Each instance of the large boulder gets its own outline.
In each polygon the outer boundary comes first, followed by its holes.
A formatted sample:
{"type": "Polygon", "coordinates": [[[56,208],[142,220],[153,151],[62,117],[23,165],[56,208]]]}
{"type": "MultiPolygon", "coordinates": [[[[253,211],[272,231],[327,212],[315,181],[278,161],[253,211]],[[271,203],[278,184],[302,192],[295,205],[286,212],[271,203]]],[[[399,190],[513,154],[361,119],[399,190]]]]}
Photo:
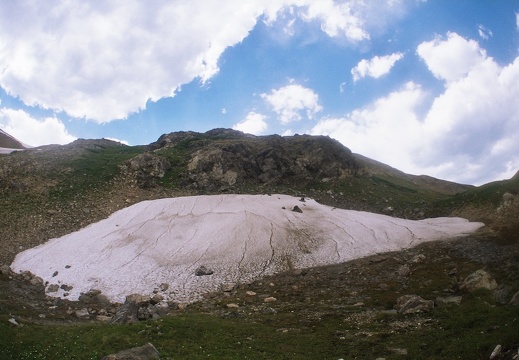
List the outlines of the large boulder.
{"type": "Polygon", "coordinates": [[[495,290],[498,286],[496,280],[488,273],[481,269],[473,273],[468,276],[460,285],[460,290],[468,292],[471,292],[478,289],[482,289],[495,290]]]}
{"type": "Polygon", "coordinates": [[[395,308],[399,313],[406,314],[423,312],[427,312],[431,310],[434,306],[434,301],[424,299],[417,295],[405,295],[398,298],[396,303],[395,308]]]}

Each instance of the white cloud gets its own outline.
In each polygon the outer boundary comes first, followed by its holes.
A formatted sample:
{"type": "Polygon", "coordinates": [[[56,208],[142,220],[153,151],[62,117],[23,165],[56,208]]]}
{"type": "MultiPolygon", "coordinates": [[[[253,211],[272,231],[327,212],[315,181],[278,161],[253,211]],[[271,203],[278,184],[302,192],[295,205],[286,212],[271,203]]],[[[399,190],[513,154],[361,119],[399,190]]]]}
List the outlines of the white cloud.
{"type": "Polygon", "coordinates": [[[274,89],[268,94],[261,94],[261,97],[272,107],[273,111],[277,113],[282,124],[287,124],[291,122],[298,121],[303,118],[301,113],[305,112],[307,119],[312,119],[314,115],[322,110],[322,107],[319,103],[319,97],[313,90],[297,84],[291,84],[278,89],[274,89]]]}
{"type": "Polygon", "coordinates": [[[37,146],[49,144],[68,144],[77,138],[68,133],[63,123],[58,119],[54,117],[49,117],[42,119],[35,119],[23,110],[16,110],[5,108],[0,108],[0,125],[2,129],[22,142],[31,146],[37,146]]]}
{"type": "Polygon", "coordinates": [[[259,135],[263,134],[266,130],[268,126],[266,122],[266,116],[255,112],[250,112],[245,119],[236,124],[231,127],[235,130],[238,130],[247,133],[255,135],[259,135]]]}
{"type": "Polygon", "coordinates": [[[401,170],[413,173],[419,170],[414,164],[413,156],[419,144],[422,135],[422,131],[419,119],[416,114],[416,109],[422,105],[425,95],[421,87],[414,83],[407,83],[403,88],[377,100],[372,104],[364,108],[355,110],[341,118],[322,118],[311,131],[311,135],[328,135],[338,140],[347,146],[353,151],[378,160],[396,167],[401,170]]]}
{"type": "Polygon", "coordinates": [[[433,41],[421,43],[417,49],[418,55],[422,58],[433,75],[439,79],[450,81],[455,81],[466,75],[473,67],[481,62],[486,56],[486,52],[480,48],[477,42],[473,40],[467,40],[455,33],[447,33],[447,39],[436,37],[433,41]]]}
{"type": "Polygon", "coordinates": [[[519,32],[519,12],[515,14],[516,16],[516,27],[519,32]]]}
{"type": "MultiPolygon", "coordinates": [[[[225,49],[242,41],[254,27],[259,17],[263,15],[268,23],[274,24],[278,15],[289,9],[299,18],[320,23],[323,31],[330,36],[343,37],[354,43],[370,37],[365,27],[377,22],[369,18],[373,9],[362,2],[348,0],[338,1],[326,0],[318,2],[307,0],[272,0],[268,2],[257,0],[240,1],[236,0],[223,1],[209,0],[175,1],[161,0],[146,2],[134,0],[108,0],[97,2],[58,1],[40,2],[21,0],[0,3],[0,67],[3,71],[0,86],[10,95],[19,97],[26,105],[64,111],[72,117],[83,117],[102,123],[127,116],[144,108],[147,102],[171,96],[183,85],[197,78],[205,82],[218,72],[218,60],[225,49]]],[[[384,18],[392,18],[399,7],[383,1],[377,8],[388,10],[384,18]]],[[[281,26],[294,31],[293,15],[281,26]]]]}
{"type": "Polygon", "coordinates": [[[364,59],[359,62],[351,71],[352,76],[354,81],[357,81],[362,78],[369,76],[374,78],[378,78],[389,73],[391,69],[397,61],[404,57],[404,53],[395,53],[381,57],[376,56],[369,60],[364,59]]]}
{"type": "MultiPolygon", "coordinates": [[[[430,100],[427,91],[413,83],[409,83],[403,88],[379,99],[364,108],[355,110],[341,118],[324,118],[312,129],[311,133],[329,135],[339,140],[354,151],[383,162],[407,172],[418,174],[426,174],[463,183],[481,184],[501,178],[510,178],[519,168],[519,108],[516,103],[519,96],[519,57],[507,66],[501,67],[471,40],[466,40],[455,34],[449,34],[446,39],[426,44],[427,51],[422,52],[425,62],[431,64],[430,71],[445,82],[445,90],[430,100]],[[442,62],[442,57],[447,57],[446,53],[449,49],[454,52],[452,69],[442,62]],[[423,109],[430,103],[430,108],[423,109]]],[[[418,48],[425,49],[422,43],[418,48]]]]}
{"type": "Polygon", "coordinates": [[[480,37],[486,40],[493,36],[493,32],[489,29],[488,29],[484,26],[480,24],[479,26],[478,24],[478,32],[480,37]]]}
{"type": "Polygon", "coordinates": [[[321,22],[321,29],[331,37],[343,35],[350,41],[359,41],[371,38],[364,28],[362,18],[355,14],[355,6],[354,2],[346,2],[338,3],[330,0],[311,1],[303,14],[304,18],[309,21],[317,19],[321,22]]]}

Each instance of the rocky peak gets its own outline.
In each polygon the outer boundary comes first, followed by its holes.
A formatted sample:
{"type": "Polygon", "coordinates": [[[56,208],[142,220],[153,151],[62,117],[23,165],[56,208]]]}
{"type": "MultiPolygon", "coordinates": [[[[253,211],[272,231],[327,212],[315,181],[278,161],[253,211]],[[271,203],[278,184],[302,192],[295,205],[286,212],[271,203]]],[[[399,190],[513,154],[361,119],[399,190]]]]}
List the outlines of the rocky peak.
{"type": "MultiPolygon", "coordinates": [[[[338,142],[327,137],[319,136],[298,135],[287,137],[282,137],[278,135],[264,136],[258,136],[247,135],[233,130],[217,129],[199,136],[199,140],[205,140],[202,145],[193,147],[187,161],[187,172],[184,178],[186,185],[196,188],[210,189],[232,186],[238,183],[250,181],[257,184],[279,184],[306,183],[320,181],[332,178],[341,178],[355,174],[359,167],[350,150],[338,142]]],[[[162,141],[173,145],[180,135],[171,134],[161,137],[162,141]]],[[[194,138],[192,133],[188,135],[180,134],[184,138],[194,138]]]]}

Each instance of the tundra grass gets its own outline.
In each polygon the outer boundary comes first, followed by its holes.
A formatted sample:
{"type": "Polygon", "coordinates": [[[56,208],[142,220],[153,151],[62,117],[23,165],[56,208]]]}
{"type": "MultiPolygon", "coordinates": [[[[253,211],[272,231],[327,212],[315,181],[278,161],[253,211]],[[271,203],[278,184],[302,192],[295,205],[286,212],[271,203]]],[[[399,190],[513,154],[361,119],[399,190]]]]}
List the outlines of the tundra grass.
{"type": "Polygon", "coordinates": [[[470,359],[487,358],[497,344],[517,344],[519,340],[519,313],[516,307],[495,305],[490,295],[483,292],[466,298],[461,305],[453,305],[435,309],[431,313],[423,314],[380,316],[373,321],[362,323],[347,320],[343,315],[324,317],[310,326],[299,326],[300,315],[294,313],[271,315],[260,318],[227,318],[204,314],[184,314],[132,325],[84,324],[39,325],[29,323],[17,328],[8,323],[6,316],[0,316],[0,359],[98,359],[105,355],[150,342],[159,350],[162,359],[341,359],[373,359],[379,357],[390,359],[402,359],[402,351],[406,351],[410,359],[470,359]],[[397,326],[404,323],[413,324],[406,327],[397,326]]]}

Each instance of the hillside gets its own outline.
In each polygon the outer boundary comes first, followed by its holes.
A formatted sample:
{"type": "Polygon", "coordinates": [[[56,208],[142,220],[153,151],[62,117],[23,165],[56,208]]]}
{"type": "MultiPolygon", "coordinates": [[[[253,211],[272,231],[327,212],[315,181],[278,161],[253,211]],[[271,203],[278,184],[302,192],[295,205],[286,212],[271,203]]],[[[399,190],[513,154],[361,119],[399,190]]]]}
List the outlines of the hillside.
{"type": "MultiPolygon", "coordinates": [[[[19,250],[37,245],[51,238],[61,236],[104,218],[117,210],[143,200],[186,195],[232,193],[252,194],[275,193],[294,195],[305,194],[324,204],[342,208],[369,211],[413,219],[436,215],[448,215],[451,209],[433,210],[432,203],[449,198],[453,192],[452,184],[439,180],[426,183],[415,177],[395,171],[391,172],[373,162],[368,165],[365,159],[359,160],[349,149],[327,137],[296,136],[288,137],[273,136],[255,137],[231,130],[217,129],[206,133],[182,132],[163,135],[158,141],[147,146],[127,146],[107,140],[79,140],[64,146],[46,146],[6,155],[0,156],[0,235],[4,241],[0,262],[9,263],[19,250]]],[[[454,190],[467,188],[459,185],[454,190]]]]}
{"type": "MultiPolygon", "coordinates": [[[[206,133],[178,132],[164,135],[150,145],[129,147],[109,140],[78,140],[65,146],[46,146],[0,156],[0,292],[0,357],[16,359],[37,358],[98,358],[111,352],[152,342],[165,358],[256,358],[260,359],[341,358],[486,359],[498,343],[502,345],[502,353],[494,359],[513,359],[519,346],[517,313],[519,274],[518,244],[519,177],[475,187],[422,176],[410,175],[355,153],[329,137],[299,136],[253,136],[226,129],[215,129],[206,133]],[[446,216],[458,216],[487,224],[483,230],[466,237],[415,245],[414,239],[401,251],[386,252],[351,261],[349,248],[337,253],[345,261],[329,265],[315,264],[310,268],[294,268],[284,256],[286,267],[281,272],[216,290],[192,305],[159,298],[170,287],[162,284],[152,298],[138,297],[121,306],[108,303],[105,295],[90,291],[79,295],[79,302],[46,297],[42,280],[28,273],[16,274],[6,269],[18,253],[64,235],[85,239],[91,236],[77,231],[148,200],[210,195],[230,196],[234,194],[281,194],[310,199],[306,206],[330,206],[327,211],[358,210],[387,215],[391,222],[446,216]],[[489,273],[489,288],[466,292],[463,283],[479,269],[489,273]],[[405,296],[412,297],[421,310],[406,313],[401,302],[405,296]],[[132,327],[102,323],[120,318],[137,322],[132,327]]],[[[96,274],[95,265],[102,260],[87,252],[84,263],[55,262],[59,269],[47,274],[49,283],[82,268],[89,282],[117,262],[108,260],[96,274]]],[[[304,247],[320,236],[333,245],[335,227],[326,214],[307,224],[298,238],[304,255],[315,256],[304,247]],[[316,230],[324,222],[330,229],[316,230]]],[[[198,259],[223,257],[204,251],[215,237],[210,227],[190,248],[198,259]]],[[[262,212],[271,223],[297,214],[276,206],[275,210],[253,207],[247,214],[262,212]]],[[[378,230],[365,227],[366,234],[352,237],[363,239],[378,231],[380,240],[395,237],[385,225],[378,230]]],[[[238,229],[241,224],[219,219],[217,228],[225,236],[227,223],[238,229]]],[[[120,239],[123,228],[113,232],[115,245],[128,249],[120,239]]],[[[63,283],[55,291],[74,293],[73,287],[63,283]]],[[[35,255],[36,265],[55,258],[53,253],[39,262],[35,255]]],[[[106,220],[114,226],[102,226],[103,232],[119,225],[106,220]]],[[[396,235],[395,241],[404,241],[404,235],[396,235]]],[[[139,280],[126,277],[120,283],[139,280]]],[[[269,228],[269,224],[261,226],[265,234],[269,228]]],[[[279,235],[279,244],[288,237],[279,235]]],[[[165,256],[164,250],[152,256],[165,256]]],[[[196,270],[187,264],[189,274],[196,270]]],[[[160,231],[152,227],[144,232],[160,231]]],[[[399,250],[389,247],[379,251],[399,250]]]]}
{"type": "Polygon", "coordinates": [[[190,195],[231,193],[248,194],[276,193],[292,195],[307,195],[324,204],[341,208],[367,211],[411,219],[439,216],[456,215],[491,225],[499,219],[507,218],[514,212],[499,206],[503,203],[503,196],[514,197],[519,189],[517,179],[476,188],[423,176],[412,176],[351,152],[348,148],[327,137],[299,136],[253,136],[226,129],[216,129],[206,133],[182,132],[166,134],[150,145],[129,147],[109,140],[78,140],[65,146],[51,145],[0,156],[0,235],[4,241],[0,262],[10,263],[19,250],[37,245],[51,238],[61,236],[109,216],[114,211],[143,200],[190,195]]]}

